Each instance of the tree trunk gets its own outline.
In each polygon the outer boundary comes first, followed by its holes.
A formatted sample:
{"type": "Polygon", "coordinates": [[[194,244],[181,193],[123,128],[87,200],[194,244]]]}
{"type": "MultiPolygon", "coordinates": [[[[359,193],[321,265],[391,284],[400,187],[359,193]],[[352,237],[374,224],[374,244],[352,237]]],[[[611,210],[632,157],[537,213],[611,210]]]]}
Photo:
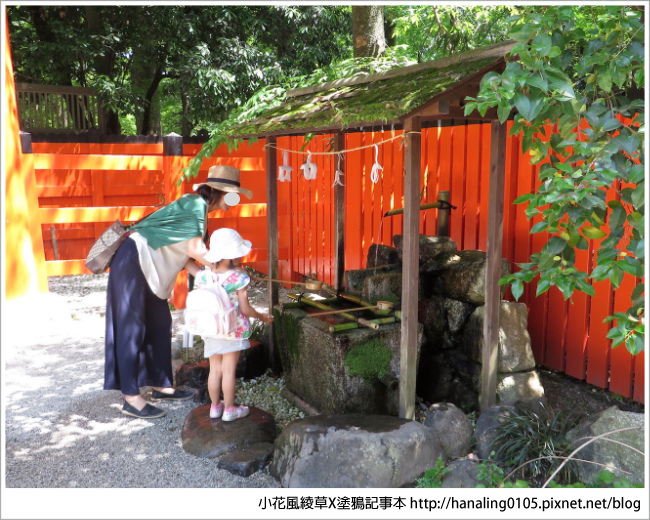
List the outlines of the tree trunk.
{"type": "Polygon", "coordinates": [[[352,5],[352,25],[353,35],[354,57],[378,57],[384,54],[386,47],[384,27],[384,21],[383,6],[358,6],[352,5]]]}
{"type": "Polygon", "coordinates": [[[161,130],[160,109],[158,105],[154,105],[153,99],[160,83],[163,77],[160,67],[156,66],[151,83],[145,95],[144,109],[141,126],[140,133],[144,135],[151,134],[160,134],[161,130]]]}
{"type": "MultiPolygon", "coordinates": [[[[96,6],[88,5],[84,7],[86,23],[90,33],[96,35],[103,35],[103,28],[101,20],[101,15],[96,6]]],[[[107,52],[102,56],[96,56],[94,63],[97,74],[112,77],[114,55],[107,52]]],[[[109,135],[121,135],[121,126],[118,113],[110,108],[106,107],[106,133],[109,135]]]]}
{"type": "Polygon", "coordinates": [[[191,108],[189,91],[188,78],[183,74],[181,74],[180,83],[180,89],[182,112],[181,130],[183,136],[190,136],[195,124],[191,119],[191,108]]]}
{"type": "Polygon", "coordinates": [[[136,110],[136,123],[137,133],[141,135],[148,135],[160,133],[160,108],[154,101],[155,94],[162,78],[162,72],[156,63],[152,63],[149,54],[142,52],[140,48],[133,48],[133,62],[131,74],[131,84],[134,93],[140,97],[142,104],[136,110]]]}

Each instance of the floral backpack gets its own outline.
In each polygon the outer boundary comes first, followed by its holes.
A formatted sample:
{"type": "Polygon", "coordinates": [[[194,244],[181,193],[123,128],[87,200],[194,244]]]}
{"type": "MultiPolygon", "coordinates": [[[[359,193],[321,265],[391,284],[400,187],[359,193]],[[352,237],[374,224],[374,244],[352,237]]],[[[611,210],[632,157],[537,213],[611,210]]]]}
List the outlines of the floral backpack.
{"type": "MultiPolygon", "coordinates": [[[[184,315],[185,319],[185,328],[190,334],[203,336],[222,336],[233,332],[237,326],[237,310],[232,303],[227,291],[223,286],[219,276],[207,268],[196,277],[197,287],[188,294],[184,315]]],[[[229,272],[223,274],[223,280],[227,279],[229,272]]]]}

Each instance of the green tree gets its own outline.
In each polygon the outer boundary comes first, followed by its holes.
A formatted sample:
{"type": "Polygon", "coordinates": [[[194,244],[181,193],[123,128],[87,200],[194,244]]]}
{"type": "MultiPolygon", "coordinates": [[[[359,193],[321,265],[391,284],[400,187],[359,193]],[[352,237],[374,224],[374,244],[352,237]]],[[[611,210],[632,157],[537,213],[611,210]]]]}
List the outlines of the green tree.
{"type": "MultiPolygon", "coordinates": [[[[17,81],[47,84],[89,86],[101,93],[110,112],[120,115],[123,124],[127,116],[137,121],[137,133],[149,133],[161,130],[160,116],[165,117],[161,131],[189,133],[204,128],[209,129],[243,104],[261,87],[292,76],[306,74],[331,62],[351,56],[350,8],[337,6],[261,6],[247,5],[199,6],[193,5],[111,6],[90,4],[86,6],[9,6],[10,34],[17,81]]],[[[110,126],[114,133],[120,133],[119,124],[110,126]]]]}
{"type": "Polygon", "coordinates": [[[444,57],[450,54],[467,51],[488,45],[502,42],[506,39],[510,24],[506,20],[512,15],[521,12],[518,6],[460,6],[428,5],[410,6],[394,5],[386,7],[386,16],[391,28],[390,32],[393,37],[394,45],[412,59],[418,62],[428,61],[444,57]]]}
{"type": "MultiPolygon", "coordinates": [[[[537,295],[556,285],[567,300],[576,289],[593,296],[594,290],[589,280],[609,280],[616,289],[625,276],[644,277],[645,254],[644,215],[644,145],[645,123],[642,90],[644,86],[644,32],[643,11],[632,6],[598,6],[554,6],[535,11],[526,10],[510,19],[513,25],[509,36],[518,42],[511,54],[517,59],[509,62],[503,74],[488,74],[482,80],[480,93],[466,104],[466,115],[476,109],[483,114],[490,107],[497,107],[501,123],[516,109],[511,133],[522,135],[522,150],[530,152],[533,162],[539,164],[540,187],[537,192],[520,196],[514,203],[527,203],[527,218],[540,217],[530,232],[548,231],[550,238],[540,252],[532,255],[528,263],[519,264],[519,271],[502,279],[500,283],[511,283],[513,295],[518,299],[523,291],[523,285],[538,276],[537,295]],[[580,270],[575,263],[576,249],[588,249],[588,239],[602,239],[597,254],[597,265],[590,274],[580,270]],[[608,190],[614,190],[617,197],[608,200],[608,190]]],[[[614,347],[624,343],[632,355],[644,350],[644,284],[639,282],[633,291],[631,305],[625,313],[618,312],[605,320],[616,322],[608,334],[614,347]]]]}

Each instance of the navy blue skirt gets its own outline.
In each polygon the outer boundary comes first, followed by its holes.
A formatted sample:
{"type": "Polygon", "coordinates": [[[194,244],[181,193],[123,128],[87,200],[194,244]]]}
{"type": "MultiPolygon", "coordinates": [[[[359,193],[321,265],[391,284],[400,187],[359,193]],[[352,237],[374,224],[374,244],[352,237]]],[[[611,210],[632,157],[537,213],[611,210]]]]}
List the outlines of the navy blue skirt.
{"type": "Polygon", "coordinates": [[[105,371],[104,390],[121,390],[124,395],[138,395],[140,387],[148,386],[163,387],[172,387],[171,339],[172,321],[168,300],[157,297],[150,289],[141,268],[136,243],[128,237],[118,250],[112,261],[108,280],[107,293],[105,348],[105,371]]]}

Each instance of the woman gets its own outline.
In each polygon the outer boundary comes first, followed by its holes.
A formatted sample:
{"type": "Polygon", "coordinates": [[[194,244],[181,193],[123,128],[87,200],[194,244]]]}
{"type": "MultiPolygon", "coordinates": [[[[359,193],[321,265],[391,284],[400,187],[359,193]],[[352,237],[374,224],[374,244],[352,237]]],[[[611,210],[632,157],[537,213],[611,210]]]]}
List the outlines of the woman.
{"type": "Polygon", "coordinates": [[[168,304],[177,276],[190,258],[207,265],[204,256],[207,252],[203,238],[206,234],[208,214],[218,209],[227,210],[238,202],[237,193],[242,193],[250,199],[253,192],[240,187],[239,169],[228,166],[217,165],[210,168],[206,182],[194,185],[195,194],[188,194],[162,208],[133,226],[131,233],[118,250],[112,262],[108,279],[105,348],[105,390],[120,389],[126,399],[121,413],[140,418],[157,418],[165,415],[164,411],[148,403],[140,394],[140,387],[153,386],[152,400],[183,400],[192,398],[192,393],[172,388],[171,339],[172,320],[168,304]]]}

